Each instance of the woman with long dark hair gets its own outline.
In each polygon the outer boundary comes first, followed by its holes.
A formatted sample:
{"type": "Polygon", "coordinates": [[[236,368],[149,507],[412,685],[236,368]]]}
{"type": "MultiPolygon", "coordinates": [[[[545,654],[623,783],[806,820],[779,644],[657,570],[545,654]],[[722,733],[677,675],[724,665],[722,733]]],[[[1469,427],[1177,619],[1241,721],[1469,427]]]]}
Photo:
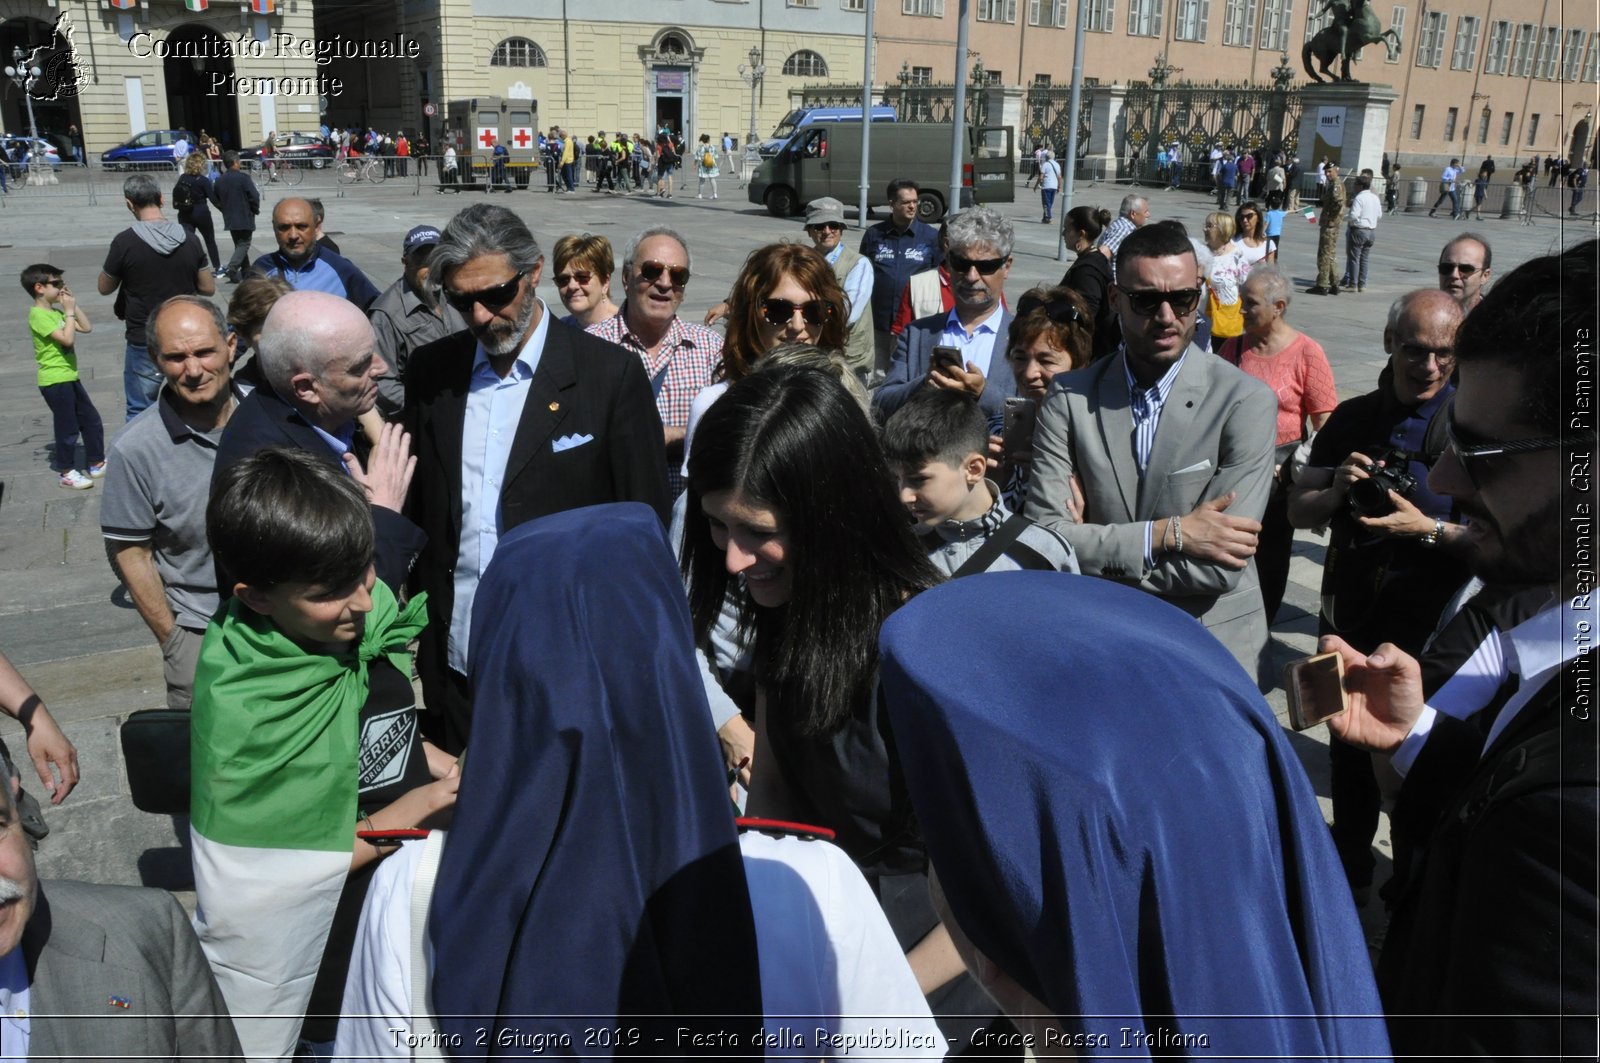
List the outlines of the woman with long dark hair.
{"type": "Polygon", "coordinates": [[[1102,208],[1079,206],[1067,211],[1064,228],[1065,240],[1077,257],[1062,279],[1061,285],[1071,289],[1082,298],[1092,321],[1091,361],[1115,352],[1121,341],[1121,330],[1109,297],[1109,287],[1112,281],[1111,255],[1095,243],[1111,220],[1110,212],[1102,208]]]}

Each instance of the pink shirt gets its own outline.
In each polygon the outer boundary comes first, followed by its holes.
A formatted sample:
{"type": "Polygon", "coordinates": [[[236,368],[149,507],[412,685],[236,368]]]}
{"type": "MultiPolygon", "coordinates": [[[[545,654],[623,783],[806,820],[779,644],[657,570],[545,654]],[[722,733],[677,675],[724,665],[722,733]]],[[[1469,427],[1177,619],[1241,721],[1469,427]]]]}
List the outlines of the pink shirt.
{"type": "Polygon", "coordinates": [[[1278,401],[1278,413],[1275,446],[1303,439],[1305,420],[1312,415],[1330,413],[1338,404],[1335,382],[1324,350],[1316,341],[1301,332],[1283,351],[1271,356],[1263,356],[1248,348],[1240,350],[1249,337],[1243,336],[1229,339],[1220,350],[1219,355],[1273,389],[1278,401]]]}

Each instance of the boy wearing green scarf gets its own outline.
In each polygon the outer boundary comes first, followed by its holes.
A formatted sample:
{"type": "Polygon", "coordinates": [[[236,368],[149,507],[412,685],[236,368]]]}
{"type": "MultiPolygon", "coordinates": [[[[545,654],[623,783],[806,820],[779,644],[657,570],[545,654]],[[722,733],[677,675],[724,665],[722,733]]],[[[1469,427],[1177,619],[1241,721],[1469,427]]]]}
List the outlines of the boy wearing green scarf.
{"type": "Polygon", "coordinates": [[[249,1057],[276,1057],[332,1042],[357,919],[375,861],[393,848],[356,840],[356,830],[442,826],[455,800],[459,774],[451,758],[419,738],[407,647],[427,621],[421,596],[402,606],[373,573],[373,521],[363,489],[345,473],[298,451],[268,448],[224,471],[215,485],[207,513],[207,538],[232,598],[208,627],[197,671],[191,730],[191,807],[198,932],[249,1057]]]}

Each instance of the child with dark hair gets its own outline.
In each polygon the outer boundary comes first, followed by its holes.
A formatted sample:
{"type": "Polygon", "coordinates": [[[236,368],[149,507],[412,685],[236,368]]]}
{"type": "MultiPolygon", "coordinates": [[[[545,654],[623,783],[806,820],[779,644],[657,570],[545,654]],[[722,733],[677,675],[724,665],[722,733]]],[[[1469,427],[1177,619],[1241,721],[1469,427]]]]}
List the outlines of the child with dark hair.
{"type": "Polygon", "coordinates": [[[90,321],[64,282],[63,270],[41,263],[24,268],[20,280],[33,303],[29,310],[28,320],[37,366],[37,384],[52,414],[55,446],[52,468],[58,472],[60,487],[79,490],[93,488],[95,480],[103,476],[106,468],[103,422],[79,379],[75,347],[76,335],[92,331],[90,321]],[[76,464],[76,447],[81,433],[86,451],[86,470],[80,471],[76,464]]]}
{"type": "Polygon", "coordinates": [[[364,490],[345,473],[303,452],[268,448],[219,472],[207,511],[207,535],[231,601],[212,621],[199,656],[191,725],[191,806],[197,930],[249,1057],[275,1058],[332,1044],[359,912],[375,862],[395,847],[357,838],[357,828],[379,832],[439,824],[453,806],[459,775],[452,759],[420,739],[407,646],[427,622],[422,594],[403,606],[373,574],[374,530],[364,490]]]}
{"type": "Polygon", "coordinates": [[[888,421],[883,431],[884,454],[899,480],[901,501],[906,505],[931,562],[954,578],[986,571],[1044,570],[1079,571],[1071,546],[1057,534],[1009,511],[995,483],[987,479],[988,424],[976,401],[966,393],[923,388],[907,401],[888,421]]]}

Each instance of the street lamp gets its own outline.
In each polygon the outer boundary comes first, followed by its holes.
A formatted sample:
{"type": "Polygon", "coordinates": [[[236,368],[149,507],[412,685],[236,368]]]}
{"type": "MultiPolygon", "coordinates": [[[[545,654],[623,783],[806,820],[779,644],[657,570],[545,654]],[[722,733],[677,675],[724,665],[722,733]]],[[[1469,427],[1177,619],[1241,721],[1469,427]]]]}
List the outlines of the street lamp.
{"type": "Polygon", "coordinates": [[[4,72],[22,92],[26,103],[30,133],[30,161],[28,183],[38,185],[46,183],[45,174],[48,164],[40,165],[38,132],[33,112],[31,90],[35,82],[44,73],[38,66],[28,67],[25,62],[27,55],[20,46],[14,46],[12,55],[13,65],[4,68],[4,72]]]}
{"type": "Polygon", "coordinates": [[[751,97],[750,120],[747,142],[747,151],[755,146],[759,136],[756,123],[756,112],[758,87],[764,76],[766,69],[762,62],[762,53],[759,47],[752,46],[748,54],[748,65],[741,64],[737,69],[742,80],[750,87],[751,97]]]}

